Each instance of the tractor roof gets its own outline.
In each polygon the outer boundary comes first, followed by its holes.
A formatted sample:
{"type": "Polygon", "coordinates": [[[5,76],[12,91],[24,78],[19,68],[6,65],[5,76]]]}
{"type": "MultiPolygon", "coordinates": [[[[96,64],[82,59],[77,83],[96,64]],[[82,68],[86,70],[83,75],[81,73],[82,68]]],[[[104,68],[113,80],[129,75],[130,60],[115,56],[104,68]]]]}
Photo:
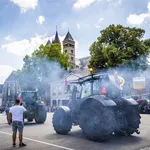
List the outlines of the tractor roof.
{"type": "Polygon", "coordinates": [[[73,81],[74,82],[70,82],[73,84],[76,83],[77,84],[81,84],[87,81],[89,81],[98,79],[102,78],[100,79],[105,78],[109,77],[108,76],[108,74],[95,74],[91,75],[85,76],[73,81]]]}
{"type": "Polygon", "coordinates": [[[21,93],[37,93],[37,91],[21,91],[21,93]]]}

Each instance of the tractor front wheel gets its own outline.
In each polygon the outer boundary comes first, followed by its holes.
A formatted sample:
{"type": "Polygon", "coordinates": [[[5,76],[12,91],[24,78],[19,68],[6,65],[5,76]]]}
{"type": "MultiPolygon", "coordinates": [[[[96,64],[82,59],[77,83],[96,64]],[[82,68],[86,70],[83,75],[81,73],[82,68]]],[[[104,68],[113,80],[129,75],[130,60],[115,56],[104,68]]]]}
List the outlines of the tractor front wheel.
{"type": "Polygon", "coordinates": [[[62,134],[68,134],[72,127],[71,115],[70,110],[68,107],[64,106],[60,107],[59,106],[55,112],[54,111],[53,120],[53,124],[54,130],[57,132],[55,133],[62,134]]]}
{"type": "Polygon", "coordinates": [[[35,122],[38,123],[44,123],[45,122],[47,117],[47,113],[46,106],[44,105],[37,105],[36,109],[35,118],[35,122]]]}

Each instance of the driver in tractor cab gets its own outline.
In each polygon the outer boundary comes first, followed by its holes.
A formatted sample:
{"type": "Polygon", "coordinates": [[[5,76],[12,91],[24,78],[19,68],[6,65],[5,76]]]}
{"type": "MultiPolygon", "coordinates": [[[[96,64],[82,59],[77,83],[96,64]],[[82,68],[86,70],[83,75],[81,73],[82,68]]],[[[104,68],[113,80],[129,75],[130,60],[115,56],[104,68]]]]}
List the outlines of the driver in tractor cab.
{"type": "Polygon", "coordinates": [[[108,97],[113,99],[116,98],[122,97],[123,93],[123,86],[125,82],[124,79],[116,74],[114,76],[110,76],[110,79],[109,77],[104,79],[103,79],[102,83],[102,87],[100,92],[102,92],[99,94],[104,95],[108,97]]]}

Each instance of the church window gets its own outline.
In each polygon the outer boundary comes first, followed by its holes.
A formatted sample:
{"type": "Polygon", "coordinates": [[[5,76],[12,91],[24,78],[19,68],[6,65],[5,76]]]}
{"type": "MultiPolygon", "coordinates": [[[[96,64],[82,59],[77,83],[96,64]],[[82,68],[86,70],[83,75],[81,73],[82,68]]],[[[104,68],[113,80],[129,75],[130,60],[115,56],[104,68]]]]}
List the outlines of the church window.
{"type": "Polygon", "coordinates": [[[71,50],[71,53],[73,53],[73,50],[71,50]]]}
{"type": "Polygon", "coordinates": [[[71,57],[71,60],[73,60],[73,57],[71,57]]]}
{"type": "Polygon", "coordinates": [[[65,53],[67,53],[67,50],[65,50],[65,53]]]}
{"type": "Polygon", "coordinates": [[[67,46],[74,48],[74,45],[70,44],[67,46]]]}
{"type": "Polygon", "coordinates": [[[69,44],[66,44],[65,43],[64,48],[69,46],[67,45],[69,44]]]}

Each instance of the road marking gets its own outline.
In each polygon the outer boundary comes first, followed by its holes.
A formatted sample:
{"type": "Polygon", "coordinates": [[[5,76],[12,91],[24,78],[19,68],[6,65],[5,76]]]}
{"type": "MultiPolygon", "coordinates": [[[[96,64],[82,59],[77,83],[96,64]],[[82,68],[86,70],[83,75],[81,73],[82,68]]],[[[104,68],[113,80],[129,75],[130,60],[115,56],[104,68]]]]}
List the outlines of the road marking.
{"type": "MultiPolygon", "coordinates": [[[[22,138],[24,139],[35,142],[47,145],[55,147],[62,149],[69,150],[76,150],[74,149],[73,149],[66,147],[61,146],[50,143],[45,142],[33,139],[25,137],[22,138]]],[[[6,132],[0,131],[0,133],[8,135],[13,135],[11,134],[6,132]]]]}

